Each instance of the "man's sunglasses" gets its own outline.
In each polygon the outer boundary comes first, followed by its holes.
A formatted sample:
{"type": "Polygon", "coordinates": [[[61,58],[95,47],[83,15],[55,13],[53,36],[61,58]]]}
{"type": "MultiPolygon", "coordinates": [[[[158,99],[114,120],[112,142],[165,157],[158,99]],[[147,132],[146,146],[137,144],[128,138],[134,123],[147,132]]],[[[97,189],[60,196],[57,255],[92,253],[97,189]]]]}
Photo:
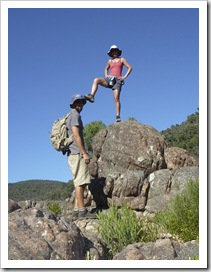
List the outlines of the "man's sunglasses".
{"type": "Polygon", "coordinates": [[[85,102],[85,101],[81,99],[76,100],[74,103],[79,104],[83,104],[84,106],[85,102]]]}

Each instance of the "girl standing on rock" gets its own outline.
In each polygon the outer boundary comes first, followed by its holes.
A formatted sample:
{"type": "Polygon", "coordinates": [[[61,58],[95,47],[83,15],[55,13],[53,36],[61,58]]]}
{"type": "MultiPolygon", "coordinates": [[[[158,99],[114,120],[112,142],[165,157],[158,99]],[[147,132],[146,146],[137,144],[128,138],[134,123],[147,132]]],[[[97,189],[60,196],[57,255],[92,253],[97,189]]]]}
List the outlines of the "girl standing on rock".
{"type": "Polygon", "coordinates": [[[105,78],[95,78],[92,85],[92,89],[90,94],[84,96],[89,102],[93,103],[94,101],[94,97],[98,89],[98,85],[100,85],[107,88],[111,88],[113,91],[116,110],[116,122],[121,122],[120,115],[121,106],[120,99],[120,95],[122,86],[124,83],[124,81],[128,76],[131,73],[132,69],[131,65],[127,62],[125,58],[120,58],[122,51],[116,45],[112,45],[107,53],[111,58],[108,62],[105,68],[105,78]],[[125,75],[123,77],[122,74],[123,66],[127,66],[127,71],[125,75]],[[109,69],[110,70],[110,74],[108,74],[109,69]]]}

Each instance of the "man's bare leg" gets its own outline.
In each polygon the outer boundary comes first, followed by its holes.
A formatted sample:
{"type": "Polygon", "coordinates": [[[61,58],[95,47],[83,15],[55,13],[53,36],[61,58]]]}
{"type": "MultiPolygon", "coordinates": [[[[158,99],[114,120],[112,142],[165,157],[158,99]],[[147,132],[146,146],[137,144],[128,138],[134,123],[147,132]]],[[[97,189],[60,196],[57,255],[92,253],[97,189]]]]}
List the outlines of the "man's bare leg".
{"type": "Polygon", "coordinates": [[[84,185],[78,186],[75,187],[75,208],[78,209],[84,208],[84,192],[86,185],[85,183],[84,185]]]}

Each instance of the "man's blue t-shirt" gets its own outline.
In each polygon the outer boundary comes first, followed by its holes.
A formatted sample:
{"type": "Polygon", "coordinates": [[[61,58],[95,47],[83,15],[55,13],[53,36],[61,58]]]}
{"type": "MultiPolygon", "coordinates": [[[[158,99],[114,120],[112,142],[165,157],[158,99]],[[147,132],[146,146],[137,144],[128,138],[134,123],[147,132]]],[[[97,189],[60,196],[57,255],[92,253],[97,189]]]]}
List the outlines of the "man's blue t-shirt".
{"type": "MultiPolygon", "coordinates": [[[[77,126],[79,128],[79,132],[83,143],[84,145],[83,130],[83,125],[81,117],[79,113],[74,109],[73,109],[70,114],[66,121],[66,126],[69,134],[73,133],[72,132],[72,128],[73,126],[77,126]]],[[[73,155],[81,153],[81,152],[74,140],[74,142],[69,146],[70,154],[72,154],[73,155]]]]}

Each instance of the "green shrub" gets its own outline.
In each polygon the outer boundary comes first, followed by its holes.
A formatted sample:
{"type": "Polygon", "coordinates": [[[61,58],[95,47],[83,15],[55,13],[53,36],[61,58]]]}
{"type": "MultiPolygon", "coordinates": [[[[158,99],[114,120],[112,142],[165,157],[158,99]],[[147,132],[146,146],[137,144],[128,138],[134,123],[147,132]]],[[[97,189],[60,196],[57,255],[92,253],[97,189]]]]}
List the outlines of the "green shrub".
{"type": "Polygon", "coordinates": [[[182,239],[184,242],[192,240],[198,240],[199,236],[199,181],[190,181],[186,183],[186,187],[183,193],[176,196],[168,206],[162,211],[156,213],[154,218],[151,219],[147,218],[141,220],[137,218],[136,213],[125,205],[120,209],[115,205],[111,205],[107,212],[102,212],[98,214],[99,223],[98,230],[100,236],[107,247],[111,258],[118,252],[120,252],[126,245],[138,242],[152,242],[158,239],[162,233],[169,233],[182,239]]]}
{"type": "Polygon", "coordinates": [[[53,202],[55,203],[48,204],[48,210],[52,212],[57,216],[62,213],[62,211],[60,207],[58,202],[53,202]]]}
{"type": "Polygon", "coordinates": [[[134,243],[140,241],[142,225],[140,220],[136,216],[135,212],[129,208],[125,205],[120,209],[115,205],[111,205],[109,210],[106,213],[102,212],[98,214],[99,224],[98,230],[101,237],[104,242],[107,246],[111,254],[114,255],[118,252],[122,250],[126,245],[134,243]]]}
{"type": "Polygon", "coordinates": [[[140,238],[140,242],[145,242],[145,243],[149,242],[153,242],[160,238],[160,235],[159,235],[162,231],[161,227],[153,222],[153,219],[150,219],[146,217],[143,221],[142,219],[142,234],[140,238]]]}
{"type": "Polygon", "coordinates": [[[185,191],[181,195],[177,195],[169,205],[162,211],[158,212],[155,216],[155,223],[163,227],[169,233],[178,235],[184,242],[198,239],[199,235],[199,182],[190,180],[191,181],[187,182],[185,191]]]}
{"type": "Polygon", "coordinates": [[[104,129],[106,129],[106,125],[101,121],[94,121],[90,123],[86,125],[85,124],[84,131],[84,139],[86,146],[87,149],[90,155],[92,155],[93,151],[92,145],[92,141],[95,135],[100,131],[104,129]]]}

